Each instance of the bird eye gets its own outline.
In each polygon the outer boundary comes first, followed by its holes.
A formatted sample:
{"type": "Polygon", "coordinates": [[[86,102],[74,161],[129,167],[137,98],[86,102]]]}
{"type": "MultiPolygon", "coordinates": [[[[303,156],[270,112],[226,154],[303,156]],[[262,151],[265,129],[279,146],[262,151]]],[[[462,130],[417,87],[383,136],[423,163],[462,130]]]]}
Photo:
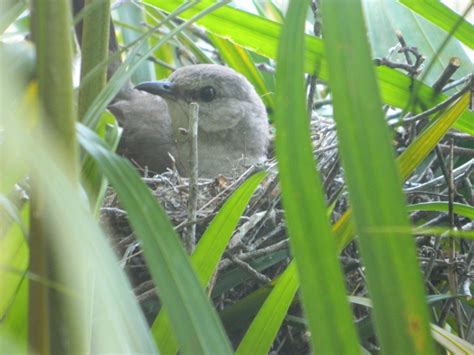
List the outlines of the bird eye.
{"type": "Polygon", "coordinates": [[[214,88],[211,86],[206,86],[200,90],[200,97],[203,101],[208,102],[212,101],[215,97],[216,96],[216,92],[214,88]]]}

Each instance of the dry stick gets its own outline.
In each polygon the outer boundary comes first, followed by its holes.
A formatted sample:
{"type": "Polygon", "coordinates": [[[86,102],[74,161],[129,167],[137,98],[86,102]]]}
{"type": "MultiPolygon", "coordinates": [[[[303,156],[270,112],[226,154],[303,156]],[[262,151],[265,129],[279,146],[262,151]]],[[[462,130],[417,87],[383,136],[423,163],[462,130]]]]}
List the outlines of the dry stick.
{"type": "MultiPolygon", "coordinates": [[[[437,144],[435,151],[440,162],[440,166],[448,186],[448,215],[451,228],[455,228],[455,223],[454,210],[453,206],[455,193],[453,159],[454,161],[454,148],[453,139],[451,139],[448,166],[445,162],[442,155],[441,150],[437,144]]],[[[438,95],[451,77],[460,66],[460,60],[457,58],[451,58],[450,62],[433,86],[435,95],[438,95]]],[[[450,237],[450,251],[448,269],[448,283],[452,294],[456,295],[458,291],[458,287],[454,263],[456,258],[454,238],[450,237]]],[[[443,315],[448,316],[450,306],[452,306],[455,320],[457,324],[459,333],[462,339],[464,336],[464,330],[462,326],[461,313],[459,301],[455,299],[451,299],[446,302],[443,315]]]]}
{"type": "MultiPolygon", "coordinates": [[[[455,227],[454,205],[455,187],[453,176],[453,162],[454,158],[453,141],[451,138],[450,145],[451,149],[449,157],[449,165],[448,196],[448,211],[450,226],[453,230],[455,227]]],[[[453,295],[458,294],[458,285],[457,274],[455,269],[456,253],[455,247],[456,247],[455,241],[453,237],[450,237],[450,261],[448,267],[448,275],[450,288],[453,295]]],[[[460,335],[464,340],[464,329],[462,326],[461,312],[459,300],[453,298],[453,308],[458,329],[460,335]]]]}
{"type": "MultiPolygon", "coordinates": [[[[288,248],[288,238],[271,245],[264,248],[259,249],[245,253],[242,253],[237,256],[239,260],[244,261],[250,261],[262,256],[268,255],[274,252],[288,248]]],[[[221,271],[232,265],[234,260],[231,256],[236,256],[228,252],[227,255],[229,258],[224,259],[220,262],[218,267],[219,271],[221,271]]],[[[277,234],[283,230],[283,228],[276,233],[270,232],[274,235],[277,234]]]]}
{"type": "Polygon", "coordinates": [[[470,85],[467,85],[455,94],[444,101],[428,110],[425,111],[417,115],[409,117],[400,122],[395,123],[389,125],[394,126],[420,120],[429,116],[448,107],[455,101],[465,94],[466,92],[470,90],[470,85]]]}
{"type": "Polygon", "coordinates": [[[470,141],[474,142],[474,136],[470,136],[472,135],[466,133],[458,132],[451,131],[446,133],[446,137],[455,139],[456,140],[470,141]]]}
{"type": "Polygon", "coordinates": [[[417,76],[421,71],[420,67],[426,58],[417,51],[419,50],[415,47],[408,47],[406,42],[402,35],[401,31],[397,30],[396,35],[399,41],[401,47],[397,52],[405,54],[406,63],[395,62],[389,59],[389,57],[379,58],[374,59],[375,65],[380,66],[386,66],[395,69],[400,69],[405,71],[412,77],[417,76]],[[410,57],[410,52],[415,58],[415,62],[414,64],[410,57]]]}
{"type": "MultiPolygon", "coordinates": [[[[223,190],[213,197],[202,206],[199,208],[198,212],[202,212],[203,211],[226,193],[230,191],[244,181],[252,174],[256,171],[256,169],[254,165],[252,165],[237,179],[228,186],[223,190]]],[[[190,223],[188,221],[184,221],[175,227],[175,230],[179,230],[190,223]]],[[[208,217],[198,220],[200,221],[204,220],[208,217]]]]}
{"type": "Polygon", "coordinates": [[[457,80],[453,81],[444,87],[443,87],[442,91],[445,92],[450,90],[471,80],[472,74],[469,74],[457,80]]]}
{"type": "MultiPolygon", "coordinates": [[[[397,30],[395,34],[396,34],[397,38],[399,41],[402,48],[406,48],[408,47],[406,42],[400,30],[397,30]]],[[[409,55],[408,51],[404,50],[403,53],[404,53],[407,64],[411,66],[413,64],[409,55]]]]}
{"type": "Polygon", "coordinates": [[[250,265],[236,256],[234,255],[229,255],[230,259],[237,265],[256,279],[261,282],[265,284],[267,284],[271,283],[271,279],[265,275],[259,272],[250,265]]]}
{"type": "MultiPolygon", "coordinates": [[[[453,148],[455,154],[458,155],[464,156],[470,158],[474,158],[474,149],[467,148],[455,146],[453,148]]],[[[442,144],[438,144],[439,149],[442,151],[447,152],[451,150],[451,147],[448,145],[442,144]]]]}
{"type": "Polygon", "coordinates": [[[195,247],[196,241],[196,224],[190,222],[195,221],[197,213],[197,190],[198,168],[198,131],[199,109],[199,105],[193,101],[190,105],[189,126],[188,130],[190,142],[190,153],[189,164],[190,168],[189,183],[188,211],[187,222],[191,224],[188,227],[184,237],[184,244],[189,254],[191,255],[195,247]]]}
{"type": "Polygon", "coordinates": [[[459,68],[461,64],[461,60],[460,59],[456,57],[452,57],[449,62],[448,66],[445,68],[443,72],[437,80],[432,86],[435,93],[435,95],[439,94],[446,85],[453,75],[459,68]]]}

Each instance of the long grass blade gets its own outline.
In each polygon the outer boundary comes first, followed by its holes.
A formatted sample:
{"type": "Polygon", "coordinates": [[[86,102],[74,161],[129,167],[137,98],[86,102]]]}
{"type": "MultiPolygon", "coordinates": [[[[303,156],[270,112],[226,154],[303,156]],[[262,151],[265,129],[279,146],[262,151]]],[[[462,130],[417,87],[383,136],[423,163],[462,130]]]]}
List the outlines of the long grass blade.
{"type": "Polygon", "coordinates": [[[390,231],[391,227],[409,227],[401,185],[389,133],[384,120],[375,74],[373,70],[360,1],[349,1],[323,2],[321,7],[324,24],[324,35],[329,68],[329,82],[333,93],[334,111],[340,147],[340,152],[350,196],[356,230],[359,236],[359,247],[366,269],[368,288],[373,301],[376,328],[382,348],[387,352],[403,354],[425,354],[434,352],[428,324],[428,313],[413,239],[409,233],[397,234],[390,231]],[[385,230],[373,236],[367,230],[378,230],[379,227],[385,230]]]}
{"type": "Polygon", "coordinates": [[[312,336],[311,343],[314,350],[323,353],[357,353],[359,348],[351,313],[346,300],[344,282],[337,256],[335,241],[331,233],[320,179],[315,167],[306,110],[304,80],[304,24],[309,1],[294,1],[290,3],[281,35],[277,59],[275,122],[277,130],[276,149],[281,182],[283,203],[293,252],[300,281],[303,306],[312,336]]]}

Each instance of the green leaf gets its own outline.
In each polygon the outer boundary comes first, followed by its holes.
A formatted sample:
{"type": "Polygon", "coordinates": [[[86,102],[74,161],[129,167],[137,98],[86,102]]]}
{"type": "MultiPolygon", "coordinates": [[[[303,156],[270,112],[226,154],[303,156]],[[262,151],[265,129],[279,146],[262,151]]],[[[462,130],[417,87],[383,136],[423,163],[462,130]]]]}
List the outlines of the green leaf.
{"type": "Polygon", "coordinates": [[[17,1],[19,0],[3,0],[0,4],[0,34],[4,33],[4,32],[12,23],[28,6],[28,2],[25,0],[17,1]]]}
{"type": "Polygon", "coordinates": [[[165,308],[169,314],[174,331],[185,354],[202,353],[227,354],[231,352],[228,340],[214,310],[211,306],[192,268],[178,237],[175,232],[165,213],[149,189],[142,181],[129,162],[109,151],[95,134],[80,123],[77,127],[79,141],[84,149],[94,158],[99,167],[115,189],[124,207],[127,211],[129,220],[139,239],[153,280],[159,289],[161,299],[165,308]]]}
{"type": "MultiPolygon", "coordinates": [[[[452,34],[467,46],[472,49],[474,48],[474,39],[473,35],[474,31],[474,26],[450,9],[440,1],[414,0],[399,0],[401,3],[444,30],[449,34],[453,28],[457,27],[456,31],[452,34]]],[[[464,10],[466,15],[471,8],[472,9],[472,3],[464,10]]]]}
{"type": "MultiPolygon", "coordinates": [[[[199,242],[191,258],[192,263],[202,286],[207,287],[227,245],[253,193],[258,185],[266,175],[264,172],[259,172],[251,177],[240,186],[225,203],[209,225],[199,242]]],[[[166,312],[161,311],[159,315],[153,324],[152,329],[152,333],[161,352],[165,354],[175,354],[179,348],[177,341],[170,327],[169,317],[166,312]]]]}
{"type": "MultiPolygon", "coordinates": [[[[35,183],[43,191],[45,198],[41,207],[44,212],[42,222],[48,226],[48,238],[51,252],[55,251],[55,266],[68,281],[59,283],[35,272],[27,273],[30,297],[28,303],[21,288],[8,312],[6,324],[10,323],[8,317],[12,315],[11,324],[24,330],[28,330],[27,308],[23,305],[30,304],[38,294],[30,292],[34,285],[44,287],[48,293],[53,289],[74,308],[70,310],[78,329],[67,330],[71,337],[75,337],[80,333],[86,333],[90,335],[80,339],[80,348],[90,348],[92,340],[96,351],[105,350],[109,352],[141,352],[154,353],[155,349],[143,316],[134,297],[126,276],[119,266],[115,256],[107,240],[88,211],[84,195],[80,194],[76,184],[72,184],[63,172],[64,167],[59,167],[61,161],[54,158],[53,149],[47,150],[45,141],[49,143],[55,140],[47,140],[39,141],[25,129],[18,128],[27,122],[19,118],[9,122],[6,131],[15,133],[17,145],[25,148],[29,153],[26,157],[30,163],[30,167],[35,173],[35,183]],[[94,315],[94,324],[88,322],[94,315]]],[[[47,316],[50,314],[47,306],[40,310],[47,316]]],[[[43,329],[45,336],[50,336],[50,329],[43,329]]],[[[21,267],[10,263],[14,267],[19,267],[19,277],[22,271],[21,267]]],[[[26,240],[18,239],[22,241],[26,249],[26,240]]],[[[20,337],[22,332],[14,333],[20,337]]],[[[11,272],[7,265],[6,271],[11,272]]],[[[29,262],[21,259],[17,261],[29,262]]],[[[43,250],[39,251],[46,255],[43,250]]]]}
{"type": "Polygon", "coordinates": [[[433,337],[436,341],[440,344],[448,351],[453,354],[464,354],[466,355],[474,353],[474,346],[465,340],[461,338],[434,324],[431,325],[433,337]]]}
{"type": "Polygon", "coordinates": [[[86,6],[94,6],[94,10],[87,13],[84,17],[82,24],[82,33],[80,37],[81,55],[81,83],[78,96],[78,118],[80,122],[94,100],[106,84],[107,72],[107,67],[100,64],[107,60],[109,51],[110,9],[110,0],[95,2],[85,0],[86,6]]]}
{"type": "MultiPolygon", "coordinates": [[[[420,203],[407,206],[408,211],[417,211],[421,210],[424,211],[449,212],[449,202],[428,202],[426,203],[420,203]]],[[[474,207],[467,205],[459,203],[453,203],[453,207],[454,213],[474,220],[474,207]]]]}
{"type": "Polygon", "coordinates": [[[366,271],[368,288],[374,303],[374,314],[376,329],[382,348],[386,352],[405,354],[418,354],[435,353],[429,330],[427,309],[421,275],[420,275],[414,242],[410,233],[393,233],[390,228],[409,228],[401,185],[389,132],[385,122],[375,74],[372,64],[361,5],[359,1],[347,0],[335,2],[322,2],[321,7],[324,26],[324,34],[329,70],[329,82],[333,95],[334,110],[341,157],[354,215],[354,222],[359,239],[359,248],[366,271]],[[377,230],[384,229],[374,236],[368,230],[377,230]]]}
{"type": "MultiPolygon", "coordinates": [[[[118,18],[125,23],[137,28],[141,28],[145,20],[143,8],[137,2],[124,2],[117,8],[118,18]]],[[[155,73],[152,61],[143,61],[136,69],[132,75],[131,80],[135,85],[142,82],[155,80],[155,73]]],[[[140,38],[141,33],[123,27],[121,31],[125,45],[127,45],[140,38]]],[[[142,53],[148,52],[150,47],[146,41],[142,41],[139,46],[139,51],[142,53]]]]}
{"type": "Polygon", "coordinates": [[[236,354],[240,355],[251,354],[268,354],[271,346],[280,328],[299,286],[296,273],[295,264],[291,263],[279,277],[272,291],[259,311],[238,347],[236,354]]]}
{"type": "MultiPolygon", "coordinates": [[[[461,338],[434,324],[431,324],[431,333],[434,339],[448,351],[454,354],[464,354],[466,355],[474,353],[474,346],[468,342],[461,338]]],[[[370,308],[373,308],[372,301],[369,299],[364,297],[350,296],[349,298],[350,302],[370,308]]],[[[428,296],[428,303],[433,303],[438,301],[441,299],[446,299],[454,296],[437,295],[433,296],[428,296]]]]}
{"type": "MultiPolygon", "coordinates": [[[[86,189],[91,206],[93,208],[94,214],[98,215],[107,186],[107,181],[102,174],[93,159],[89,155],[85,155],[82,161],[81,177],[83,186],[86,189]]],[[[109,147],[113,152],[117,148],[121,134],[121,130],[114,116],[106,110],[101,116],[95,131],[99,136],[109,147]]]]}
{"type": "MultiPolygon", "coordinates": [[[[10,225],[11,220],[3,219],[4,211],[0,211],[0,220],[2,227],[10,226],[6,234],[0,236],[0,283],[2,291],[0,295],[0,349],[8,349],[8,346],[14,346],[17,353],[26,353],[28,348],[27,339],[28,305],[28,287],[29,281],[27,275],[28,269],[29,255],[27,239],[29,216],[29,203],[23,206],[21,213],[15,206],[11,206],[10,219],[16,222],[10,225]]],[[[0,201],[0,206],[6,209],[5,201],[0,201]]]]}
{"type": "Polygon", "coordinates": [[[434,149],[436,145],[466,110],[470,101],[470,94],[468,91],[454,104],[441,115],[440,118],[431,123],[431,125],[417,137],[413,143],[409,145],[407,149],[398,157],[399,171],[403,181],[409,177],[409,176],[428,154],[430,152],[434,149]]]}
{"type": "Polygon", "coordinates": [[[301,293],[305,315],[308,320],[313,351],[324,353],[355,353],[359,351],[359,347],[351,313],[346,299],[344,281],[337,257],[336,247],[327,216],[324,196],[319,175],[315,168],[305,102],[304,67],[304,25],[309,1],[295,1],[290,3],[281,35],[277,59],[275,115],[275,123],[277,131],[276,148],[282,191],[282,195],[289,235],[301,285],[301,293]]]}

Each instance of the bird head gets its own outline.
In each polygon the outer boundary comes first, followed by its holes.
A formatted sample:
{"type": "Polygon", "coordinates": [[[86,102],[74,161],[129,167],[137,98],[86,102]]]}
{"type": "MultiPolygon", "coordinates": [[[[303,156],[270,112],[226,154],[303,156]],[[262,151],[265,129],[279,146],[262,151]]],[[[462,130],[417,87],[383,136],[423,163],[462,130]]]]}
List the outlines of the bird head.
{"type": "Polygon", "coordinates": [[[187,128],[189,113],[189,103],[194,102],[199,103],[199,128],[207,132],[217,132],[231,129],[244,120],[257,123],[266,122],[267,117],[265,108],[260,98],[253,87],[244,76],[227,67],[211,64],[201,64],[180,67],[166,81],[147,82],[140,84],[135,88],[163,97],[167,102],[173,126],[177,126],[187,128]]]}

